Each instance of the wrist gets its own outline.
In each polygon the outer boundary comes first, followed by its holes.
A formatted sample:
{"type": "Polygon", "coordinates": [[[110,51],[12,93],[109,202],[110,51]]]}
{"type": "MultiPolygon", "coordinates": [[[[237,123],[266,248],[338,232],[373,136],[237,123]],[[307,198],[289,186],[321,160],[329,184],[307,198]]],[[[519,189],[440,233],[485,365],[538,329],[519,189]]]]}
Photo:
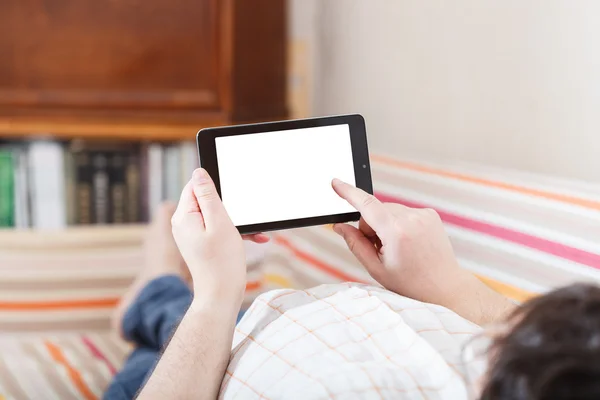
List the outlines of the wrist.
{"type": "Polygon", "coordinates": [[[442,306],[452,310],[455,310],[457,304],[462,302],[461,298],[464,294],[469,292],[478,282],[472,274],[461,268],[456,262],[451,265],[447,265],[442,268],[436,268],[433,270],[419,270],[411,276],[396,277],[389,285],[382,283],[388,289],[400,295],[409,297],[422,302],[434,304],[442,306]]]}
{"type": "Polygon", "coordinates": [[[212,291],[208,291],[200,288],[194,287],[194,294],[190,308],[196,311],[216,311],[223,314],[237,316],[242,305],[244,292],[243,290],[236,292],[230,290],[212,291]]]}
{"type": "Polygon", "coordinates": [[[244,297],[246,285],[246,277],[245,272],[241,276],[224,278],[203,272],[201,273],[192,273],[192,284],[194,301],[200,304],[216,306],[230,306],[234,308],[241,306],[244,297]]]}
{"type": "Polygon", "coordinates": [[[426,274],[417,278],[407,280],[410,284],[405,291],[394,291],[399,294],[407,296],[423,302],[439,305],[461,314],[457,311],[462,308],[464,304],[472,298],[471,294],[475,291],[479,291],[479,285],[483,284],[470,273],[457,266],[443,273],[433,274],[426,274]]]}
{"type": "Polygon", "coordinates": [[[504,296],[489,287],[475,276],[467,271],[464,271],[465,274],[462,279],[462,284],[456,290],[451,302],[445,306],[465,318],[479,325],[486,325],[502,319],[508,315],[516,305],[504,296]]]}
{"type": "Polygon", "coordinates": [[[442,305],[460,314],[459,310],[462,310],[467,305],[472,303],[475,299],[479,297],[485,285],[471,273],[460,268],[456,276],[452,281],[452,285],[449,285],[448,290],[444,295],[445,304],[442,305]]]}

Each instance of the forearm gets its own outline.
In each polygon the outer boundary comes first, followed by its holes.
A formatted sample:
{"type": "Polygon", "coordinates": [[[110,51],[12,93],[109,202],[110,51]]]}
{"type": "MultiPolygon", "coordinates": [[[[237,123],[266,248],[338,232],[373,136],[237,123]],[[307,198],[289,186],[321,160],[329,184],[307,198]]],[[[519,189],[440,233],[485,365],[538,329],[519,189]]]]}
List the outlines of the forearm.
{"type": "Polygon", "coordinates": [[[507,317],[515,308],[516,304],[509,299],[490,288],[469,272],[464,271],[464,275],[460,277],[452,293],[448,293],[442,305],[450,309],[465,318],[481,326],[500,321],[507,317]]]}
{"type": "Polygon", "coordinates": [[[151,376],[138,396],[140,400],[175,398],[216,399],[228,362],[238,308],[218,306],[202,301],[194,300],[181,322],[151,376]]]}

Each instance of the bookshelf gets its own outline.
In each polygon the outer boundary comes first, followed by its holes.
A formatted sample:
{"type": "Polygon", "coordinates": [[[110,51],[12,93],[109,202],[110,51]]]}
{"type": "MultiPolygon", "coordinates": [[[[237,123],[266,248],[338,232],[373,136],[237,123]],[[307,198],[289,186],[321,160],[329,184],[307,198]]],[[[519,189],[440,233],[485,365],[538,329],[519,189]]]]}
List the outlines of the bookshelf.
{"type": "Polygon", "coordinates": [[[41,136],[49,136],[59,139],[121,140],[138,141],[142,140],[153,141],[195,140],[196,133],[201,129],[207,127],[224,125],[232,123],[221,115],[207,115],[196,123],[184,123],[176,120],[171,123],[161,122],[122,120],[117,119],[111,120],[98,118],[94,119],[78,119],[75,123],[67,118],[53,117],[42,118],[28,117],[0,117],[0,138],[15,140],[35,138],[41,136]]]}
{"type": "Polygon", "coordinates": [[[134,225],[146,222],[155,204],[165,199],[176,200],[173,196],[193,166],[195,134],[204,127],[283,119],[287,117],[287,17],[286,0],[128,0],[100,2],[94,0],[53,0],[50,7],[44,2],[25,2],[21,0],[4,0],[0,17],[0,168],[5,168],[12,159],[11,180],[0,181],[0,227],[13,226],[40,228],[67,227],[91,223],[112,227],[125,223],[134,225]],[[91,217],[83,216],[82,199],[90,197],[99,204],[90,206],[91,217]],[[140,204],[142,210],[126,211],[127,203],[149,198],[152,204],[140,204]],[[76,161],[85,151],[92,169],[88,171],[79,167],[76,161]],[[124,211],[114,212],[112,206],[126,201],[124,211]],[[136,169],[123,161],[135,158],[136,169]],[[6,218],[8,207],[13,207],[13,217],[6,218]],[[137,194],[132,198],[130,185],[135,185],[137,194]],[[31,219],[46,220],[40,226],[31,219]],[[53,222],[44,215],[57,216],[53,222]],[[19,209],[26,202],[28,210],[19,209]],[[64,217],[65,223],[54,223],[64,217]],[[26,211],[37,217],[23,215],[26,211]],[[73,150],[82,146],[88,150],[73,150]]]}
{"type": "Polygon", "coordinates": [[[106,2],[91,0],[53,0],[51,8],[43,2],[24,2],[20,0],[3,0],[0,22],[0,138],[17,138],[47,133],[63,138],[103,138],[133,140],[188,140],[202,127],[254,121],[280,119],[287,115],[286,94],[287,13],[285,0],[125,0],[106,2]]]}
{"type": "Polygon", "coordinates": [[[45,231],[0,229],[0,254],[4,251],[17,252],[41,251],[46,252],[59,252],[65,250],[72,252],[77,251],[85,252],[91,249],[114,248],[121,247],[125,248],[142,245],[146,231],[143,224],[132,225],[110,226],[73,227],[63,230],[59,236],[55,232],[45,231]]]}

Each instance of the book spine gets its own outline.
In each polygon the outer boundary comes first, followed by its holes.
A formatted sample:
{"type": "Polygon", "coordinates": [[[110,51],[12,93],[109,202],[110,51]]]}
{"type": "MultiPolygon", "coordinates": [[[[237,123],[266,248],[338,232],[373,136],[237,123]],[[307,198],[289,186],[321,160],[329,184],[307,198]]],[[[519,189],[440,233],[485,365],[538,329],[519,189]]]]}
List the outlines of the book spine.
{"type": "Polygon", "coordinates": [[[14,227],[14,165],[12,153],[8,150],[0,150],[0,227],[14,227]]]}
{"type": "Polygon", "coordinates": [[[141,196],[140,171],[140,159],[139,155],[133,152],[128,155],[126,174],[126,188],[127,192],[126,197],[126,208],[127,222],[132,223],[141,222],[141,209],[140,205],[142,201],[141,196]]]}
{"type": "Polygon", "coordinates": [[[64,161],[64,148],[60,143],[48,141],[41,141],[31,143],[29,150],[29,164],[31,173],[30,186],[30,190],[32,194],[32,214],[35,223],[35,227],[41,229],[63,229],[66,225],[64,161]]]}
{"type": "Polygon", "coordinates": [[[92,174],[91,157],[89,153],[85,151],[79,151],[74,154],[75,170],[75,191],[74,196],[75,218],[75,224],[82,225],[88,225],[92,223],[92,174]]]}
{"type": "Polygon", "coordinates": [[[92,203],[93,217],[92,222],[96,224],[105,224],[109,223],[109,217],[110,213],[109,206],[109,187],[108,158],[104,152],[92,153],[92,165],[93,169],[92,182],[92,187],[93,199],[92,203]]]}
{"type": "Polygon", "coordinates": [[[21,160],[22,170],[21,174],[22,182],[21,190],[23,194],[22,198],[23,198],[25,202],[24,213],[25,227],[29,228],[33,226],[32,221],[32,208],[30,188],[30,166],[28,162],[28,151],[27,147],[23,147],[21,154],[21,160]]]}
{"type": "Polygon", "coordinates": [[[65,199],[66,205],[67,225],[72,225],[76,224],[77,220],[76,195],[77,173],[77,169],[75,161],[75,155],[72,149],[68,149],[65,153],[65,199]]]}
{"type": "Polygon", "coordinates": [[[33,226],[32,207],[32,194],[30,190],[30,179],[31,181],[30,173],[29,156],[28,154],[29,148],[28,144],[19,146],[16,155],[16,163],[17,167],[15,171],[15,226],[18,228],[29,228],[33,226]]]}
{"type": "Polygon", "coordinates": [[[110,171],[110,214],[111,212],[110,222],[114,224],[123,224],[128,221],[127,210],[126,211],[127,200],[126,177],[126,154],[122,152],[115,152],[109,155],[110,171]]]}
{"type": "Polygon", "coordinates": [[[174,145],[170,145],[165,148],[164,169],[164,191],[166,199],[172,201],[176,201],[179,199],[182,188],[181,183],[181,158],[179,146],[174,145]]]}
{"type": "Polygon", "coordinates": [[[179,145],[180,149],[181,159],[181,188],[183,188],[191,178],[192,174],[195,169],[199,167],[199,158],[198,153],[197,146],[195,142],[184,142],[179,145]]]}
{"type": "Polygon", "coordinates": [[[15,227],[22,229],[30,227],[29,223],[30,219],[29,194],[27,155],[24,147],[17,147],[14,151],[14,199],[15,227]]]}
{"type": "Polygon", "coordinates": [[[149,179],[149,161],[150,163],[149,154],[149,150],[150,146],[148,144],[144,144],[141,148],[140,155],[139,169],[140,175],[140,181],[141,213],[140,218],[142,222],[150,222],[150,206],[151,198],[149,179]]]}
{"type": "Polygon", "coordinates": [[[152,220],[151,219],[164,197],[163,196],[163,149],[160,144],[150,144],[148,147],[148,166],[146,179],[148,192],[147,196],[149,201],[148,210],[148,220],[152,220]]]}

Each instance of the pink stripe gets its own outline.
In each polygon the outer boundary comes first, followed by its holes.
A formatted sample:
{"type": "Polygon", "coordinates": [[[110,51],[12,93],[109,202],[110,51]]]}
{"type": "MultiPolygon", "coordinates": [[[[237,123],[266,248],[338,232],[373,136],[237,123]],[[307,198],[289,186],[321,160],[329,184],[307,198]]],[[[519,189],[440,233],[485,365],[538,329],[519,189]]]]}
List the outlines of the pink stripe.
{"type": "MultiPolygon", "coordinates": [[[[549,254],[571,261],[598,269],[600,269],[600,255],[548,240],[536,237],[531,235],[506,228],[493,225],[454,214],[436,208],[436,210],[444,222],[521,245],[549,254]]],[[[402,204],[414,208],[427,208],[427,205],[417,203],[394,196],[378,192],[374,195],[383,202],[390,202],[402,204]]]]}
{"type": "Polygon", "coordinates": [[[90,339],[85,336],[80,336],[83,342],[94,356],[106,364],[111,374],[114,375],[117,373],[116,369],[104,354],[98,348],[90,339]]]}

